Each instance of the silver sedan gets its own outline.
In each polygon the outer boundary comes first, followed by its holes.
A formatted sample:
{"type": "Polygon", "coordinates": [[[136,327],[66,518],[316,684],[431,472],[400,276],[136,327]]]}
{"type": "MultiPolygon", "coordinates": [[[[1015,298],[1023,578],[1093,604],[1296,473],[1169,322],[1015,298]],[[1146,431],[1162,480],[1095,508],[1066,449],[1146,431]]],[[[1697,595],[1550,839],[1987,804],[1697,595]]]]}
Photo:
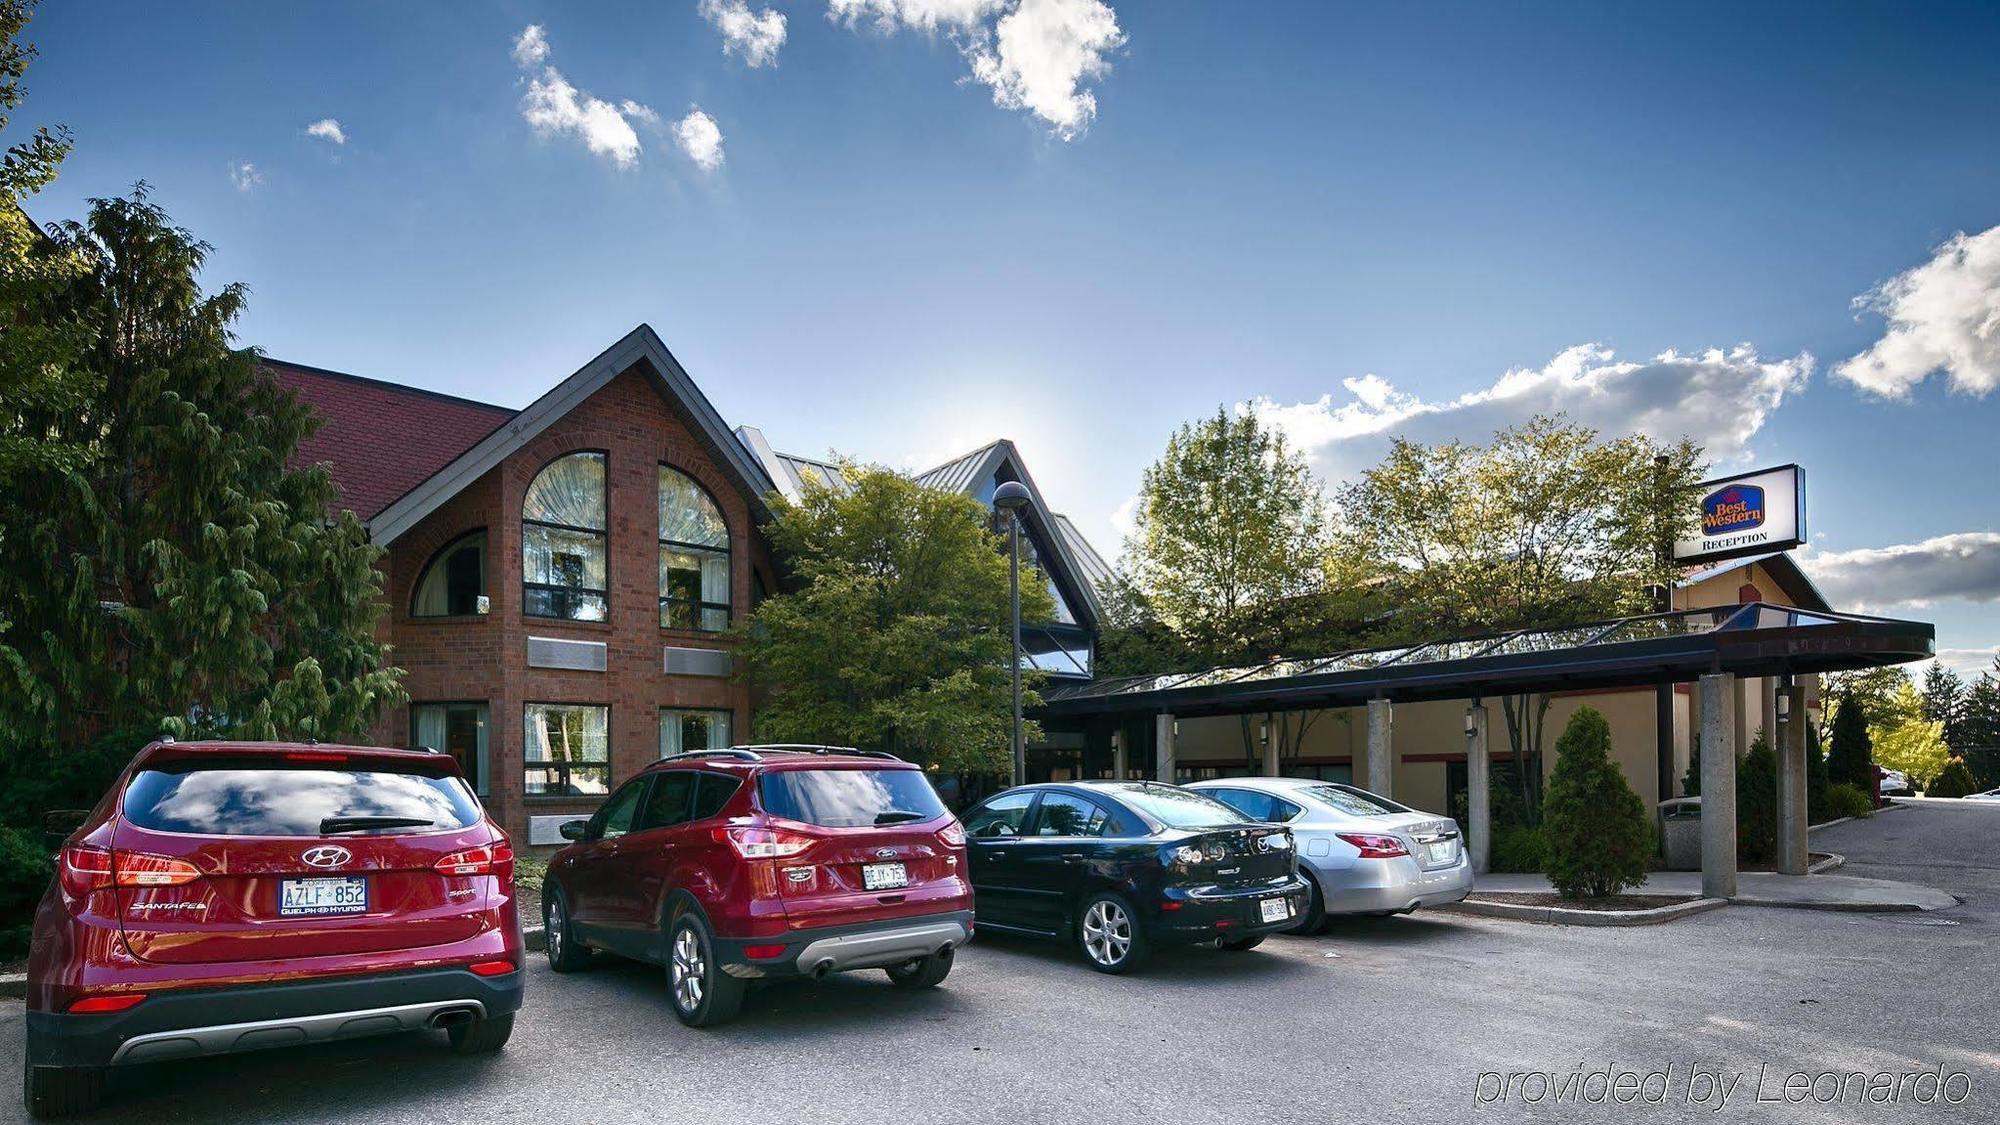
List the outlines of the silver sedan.
{"type": "Polygon", "coordinates": [[[1454,820],[1418,811],[1353,786],[1311,779],[1260,777],[1241,777],[1198,782],[1186,786],[1223,801],[1253,819],[1287,825],[1296,839],[1301,874],[1308,876],[1312,900],[1293,933],[1318,932],[1329,914],[1393,914],[1460,901],[1473,889],[1473,871],[1454,820]]]}

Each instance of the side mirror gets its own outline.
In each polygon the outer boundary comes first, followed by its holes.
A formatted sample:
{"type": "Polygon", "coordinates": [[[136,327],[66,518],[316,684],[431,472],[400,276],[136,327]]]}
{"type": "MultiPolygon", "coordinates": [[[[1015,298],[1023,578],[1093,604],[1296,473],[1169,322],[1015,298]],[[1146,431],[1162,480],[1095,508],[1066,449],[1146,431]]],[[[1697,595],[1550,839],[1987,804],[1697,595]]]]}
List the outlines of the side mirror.
{"type": "Polygon", "coordinates": [[[89,815],[89,810],[70,810],[52,810],[44,814],[42,827],[45,837],[50,841],[52,846],[59,846],[86,821],[89,815]]]}
{"type": "Polygon", "coordinates": [[[559,833],[564,839],[572,841],[580,841],[586,838],[588,830],[588,821],[583,819],[565,821],[559,827],[559,833]]]}

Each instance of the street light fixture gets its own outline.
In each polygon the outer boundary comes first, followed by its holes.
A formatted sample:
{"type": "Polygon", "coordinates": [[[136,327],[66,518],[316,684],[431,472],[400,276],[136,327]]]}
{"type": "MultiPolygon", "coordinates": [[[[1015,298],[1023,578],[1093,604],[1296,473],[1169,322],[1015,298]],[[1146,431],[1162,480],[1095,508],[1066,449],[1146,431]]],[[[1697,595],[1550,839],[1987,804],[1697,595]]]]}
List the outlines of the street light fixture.
{"type": "Polygon", "coordinates": [[[1019,582],[1020,558],[1019,543],[1021,510],[1031,503],[1031,496],[1027,488],[1018,481],[1007,481],[999,485],[993,496],[993,505],[1008,516],[1010,564],[1009,578],[1013,660],[1010,668],[1012,691],[1012,786],[1025,784],[1025,745],[1024,740],[1021,677],[1022,644],[1019,582]]]}

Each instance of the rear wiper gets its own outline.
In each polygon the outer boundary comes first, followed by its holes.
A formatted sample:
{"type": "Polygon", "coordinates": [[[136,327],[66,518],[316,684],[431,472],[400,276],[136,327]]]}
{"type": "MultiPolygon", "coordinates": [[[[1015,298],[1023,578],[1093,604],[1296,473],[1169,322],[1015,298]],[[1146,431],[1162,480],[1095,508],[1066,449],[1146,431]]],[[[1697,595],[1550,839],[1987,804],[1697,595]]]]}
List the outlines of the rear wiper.
{"type": "Polygon", "coordinates": [[[435,823],[430,819],[394,816],[335,816],[323,818],[319,824],[319,832],[323,835],[382,828],[426,827],[435,823]]]}
{"type": "Polygon", "coordinates": [[[878,814],[874,820],[874,826],[880,826],[928,819],[925,814],[909,811],[896,810],[878,814]]]}

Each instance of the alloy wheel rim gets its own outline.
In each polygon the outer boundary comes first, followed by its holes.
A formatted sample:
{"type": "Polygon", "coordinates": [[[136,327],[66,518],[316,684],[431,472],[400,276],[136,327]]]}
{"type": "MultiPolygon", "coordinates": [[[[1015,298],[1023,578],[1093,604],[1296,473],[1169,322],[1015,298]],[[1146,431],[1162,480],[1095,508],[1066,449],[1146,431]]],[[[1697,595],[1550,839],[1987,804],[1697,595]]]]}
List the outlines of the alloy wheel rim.
{"type": "Polygon", "coordinates": [[[705,963],[699,944],[692,928],[682,928],[675,936],[671,959],[670,975],[675,1001],[683,1011],[691,1012],[698,1008],[702,1000],[704,987],[705,963]]]}
{"type": "Polygon", "coordinates": [[[1090,906],[1084,920],[1084,942],[1087,953],[1100,965],[1114,965],[1124,960],[1133,944],[1130,920],[1120,906],[1107,900],[1099,900],[1090,906]]]}
{"type": "Polygon", "coordinates": [[[563,909],[559,898],[552,898],[548,904],[545,922],[545,947],[548,957],[552,962],[560,959],[563,951],[563,909]]]}

